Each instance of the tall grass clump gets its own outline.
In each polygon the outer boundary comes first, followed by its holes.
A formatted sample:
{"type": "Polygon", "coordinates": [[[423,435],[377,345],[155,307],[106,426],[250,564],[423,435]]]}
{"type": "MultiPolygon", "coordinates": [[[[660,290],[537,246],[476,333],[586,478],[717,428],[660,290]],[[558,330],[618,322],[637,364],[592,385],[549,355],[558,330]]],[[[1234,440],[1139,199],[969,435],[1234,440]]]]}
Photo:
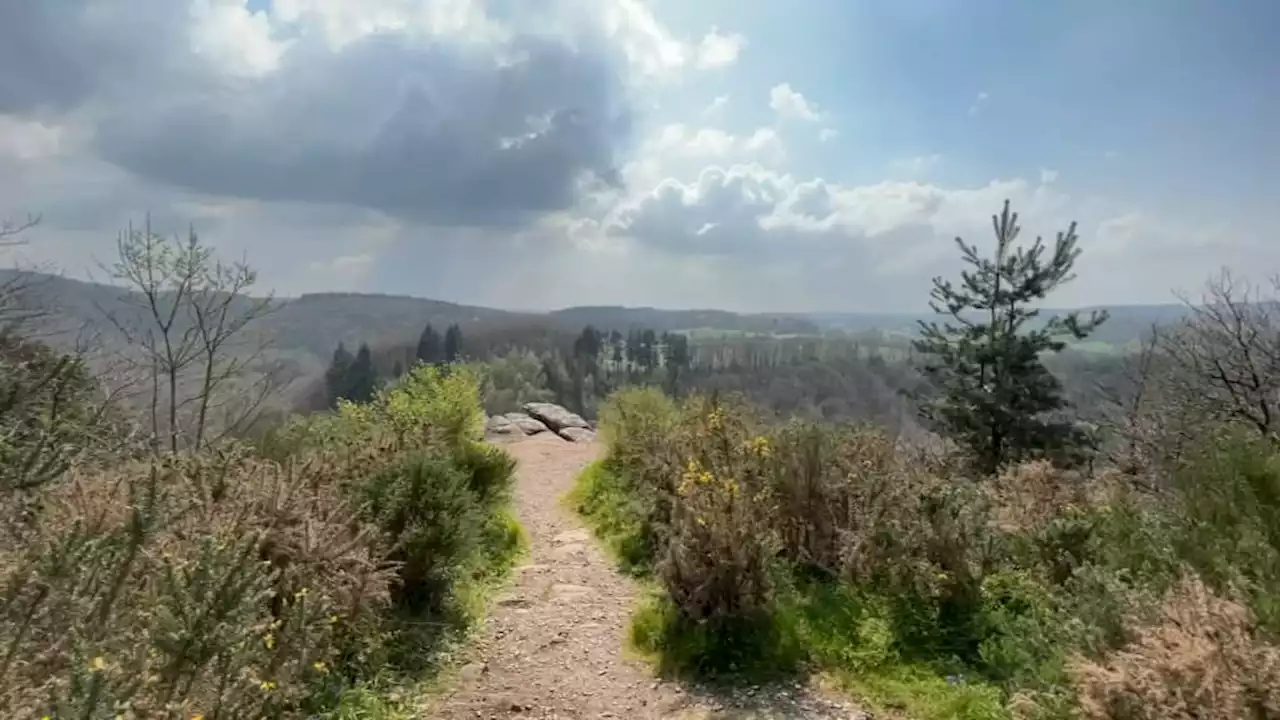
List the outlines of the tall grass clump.
{"type": "Polygon", "coordinates": [[[464,371],[421,367],[365,405],[343,404],[337,412],[290,423],[263,448],[229,445],[196,454],[168,454],[120,462],[106,469],[70,460],[21,504],[6,502],[0,524],[7,540],[0,545],[0,715],[13,718],[304,717],[333,708],[340,714],[354,706],[348,695],[367,679],[431,667],[475,615],[484,585],[511,566],[521,536],[507,509],[514,463],[503,451],[480,444],[481,403],[475,378],[464,371]]]}
{"type": "Polygon", "coordinates": [[[619,392],[603,408],[601,430],[609,451],[580,481],[573,502],[630,564],[651,573],[655,592],[633,620],[632,639],[668,672],[723,676],[825,671],[868,704],[923,718],[1139,718],[1157,710],[1169,717],[1199,717],[1216,703],[1255,709],[1240,717],[1270,717],[1272,698],[1259,688],[1271,681],[1278,569],[1276,453],[1265,441],[1217,436],[1180,460],[1176,477],[1140,479],[1111,470],[1089,473],[1059,469],[1045,461],[1025,463],[988,478],[964,475],[959,463],[928,461],[873,428],[796,422],[767,424],[735,398],[690,397],[678,404],[648,389],[619,392]],[[1174,645],[1199,648],[1187,668],[1172,660],[1174,645]],[[1170,634],[1176,622],[1195,624],[1186,637],[1170,634]],[[1214,685],[1224,674],[1235,673],[1241,680],[1214,685]]]}

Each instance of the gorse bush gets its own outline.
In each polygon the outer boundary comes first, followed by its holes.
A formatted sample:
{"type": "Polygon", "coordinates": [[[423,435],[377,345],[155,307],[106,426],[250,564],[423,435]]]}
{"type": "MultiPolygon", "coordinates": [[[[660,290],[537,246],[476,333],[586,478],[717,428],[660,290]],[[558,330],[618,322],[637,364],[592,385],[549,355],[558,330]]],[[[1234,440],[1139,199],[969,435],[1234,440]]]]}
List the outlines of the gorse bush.
{"type": "Polygon", "coordinates": [[[360,655],[359,639],[376,630],[378,615],[385,609],[389,577],[374,529],[350,522],[351,508],[334,485],[314,482],[324,471],[303,462],[291,470],[247,458],[177,458],[82,477],[74,475],[48,494],[34,530],[0,556],[4,574],[3,631],[7,652],[0,670],[0,703],[7,717],[277,716],[302,705],[350,655],[360,655]]]}
{"type": "MultiPolygon", "coordinates": [[[[770,426],[735,399],[691,397],[678,404],[649,389],[618,392],[603,406],[601,432],[608,444],[608,455],[584,476],[573,501],[631,567],[651,569],[660,591],[636,616],[631,639],[672,672],[790,672],[825,668],[870,704],[902,709],[919,718],[1139,718],[1132,707],[1162,708],[1174,717],[1207,717],[1213,703],[1264,709],[1271,697],[1249,689],[1269,683],[1280,574],[1277,558],[1277,460],[1264,440],[1217,435],[1199,451],[1184,453],[1177,477],[1149,483],[1112,471],[1089,475],[1034,461],[977,481],[966,476],[965,463],[926,460],[870,428],[793,422],[770,426]],[[1191,597],[1214,611],[1188,614],[1180,621],[1223,631],[1189,629],[1187,639],[1168,637],[1168,608],[1191,597]],[[1158,635],[1166,646],[1184,641],[1200,648],[1194,671],[1174,666],[1172,649],[1149,646],[1158,635]],[[1222,673],[1247,661],[1255,665],[1233,685],[1222,673]],[[1213,677],[1217,688],[1197,696],[1188,689],[1213,677]],[[1210,589],[1188,591],[1186,567],[1210,589]]],[[[1231,717],[1277,717],[1265,709],[1231,717]]]]}
{"type": "Polygon", "coordinates": [[[324,709],[356,681],[382,673],[409,641],[416,656],[431,658],[472,618],[469,605],[477,586],[509,566],[521,537],[505,510],[514,463],[502,451],[479,445],[479,390],[470,374],[420,368],[364,406],[342,404],[337,413],[296,422],[279,430],[263,453],[233,446],[196,455],[161,456],[100,471],[72,470],[45,484],[32,507],[20,514],[7,504],[2,528],[13,541],[0,546],[0,712],[13,718],[303,717],[324,709]]]}

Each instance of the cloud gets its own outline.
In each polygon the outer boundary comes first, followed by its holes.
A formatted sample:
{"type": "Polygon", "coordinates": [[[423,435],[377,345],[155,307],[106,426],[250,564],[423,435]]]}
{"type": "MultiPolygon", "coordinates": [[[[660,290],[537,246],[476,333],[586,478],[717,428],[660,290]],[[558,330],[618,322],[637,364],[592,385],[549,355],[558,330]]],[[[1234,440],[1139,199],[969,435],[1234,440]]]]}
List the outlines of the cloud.
{"type": "Polygon", "coordinates": [[[989,94],[987,92],[983,91],[978,93],[969,107],[968,112],[968,116],[977,116],[985,106],[985,105],[989,98],[989,94]]]}
{"type": "Polygon", "coordinates": [[[722,118],[729,100],[729,95],[720,95],[713,99],[702,112],[702,117],[709,120],[718,120],[722,118]]]}
{"type": "MultiPolygon", "coordinates": [[[[1235,259],[1255,264],[1269,249],[1243,240],[1249,225],[1204,223],[1177,208],[1133,207],[1111,196],[1067,195],[1053,169],[1019,175],[961,163],[965,147],[891,160],[866,131],[835,127],[831,113],[794,88],[831,92],[817,73],[771,87],[736,62],[746,45],[741,35],[703,26],[668,27],[644,0],[115,0],[0,3],[0,218],[44,213],[23,254],[78,274],[111,253],[115,231],[149,212],[158,228],[182,231],[190,222],[222,252],[248,255],[267,283],[285,294],[331,289],[400,292],[517,308],[609,303],[715,306],[752,310],[921,308],[932,274],[955,274],[954,235],[989,242],[989,216],[1009,196],[1032,234],[1051,234],[1078,218],[1084,251],[1076,297],[1087,303],[1155,295],[1168,284],[1194,285],[1206,266],[1235,259]],[[770,112],[717,94],[727,91],[769,94],[770,112]],[[1124,268],[1140,258],[1154,279],[1143,284],[1124,268]],[[830,162],[836,154],[858,159],[855,168],[830,162]]],[[[752,36],[751,52],[769,58],[768,38],[752,36]]],[[[984,91],[971,101],[976,115],[989,99],[984,91]]]]}
{"type": "Polygon", "coordinates": [[[746,38],[738,33],[720,34],[717,28],[713,28],[703,38],[698,48],[697,55],[697,67],[704,69],[724,67],[733,64],[746,44],[746,38]]]}
{"type": "Polygon", "coordinates": [[[515,226],[541,213],[573,207],[583,176],[616,183],[615,149],[629,138],[633,111],[623,68],[642,73],[679,55],[644,7],[620,0],[597,17],[584,14],[557,34],[523,32],[472,14],[449,15],[440,8],[471,9],[477,4],[449,0],[427,5],[383,0],[368,6],[320,0],[279,0],[268,14],[229,0],[198,0],[188,6],[169,0],[119,0],[111,9],[83,0],[56,3],[6,3],[0,12],[0,86],[0,110],[18,118],[60,118],[87,126],[98,155],[146,179],[209,194],[269,200],[346,204],[437,224],[515,226]],[[414,14],[409,7],[438,9],[414,14]]]}
{"type": "Polygon", "coordinates": [[[790,83],[783,83],[773,87],[770,92],[770,108],[775,111],[780,119],[796,119],[809,122],[819,121],[822,117],[817,108],[813,105],[800,93],[791,88],[790,83]]]}

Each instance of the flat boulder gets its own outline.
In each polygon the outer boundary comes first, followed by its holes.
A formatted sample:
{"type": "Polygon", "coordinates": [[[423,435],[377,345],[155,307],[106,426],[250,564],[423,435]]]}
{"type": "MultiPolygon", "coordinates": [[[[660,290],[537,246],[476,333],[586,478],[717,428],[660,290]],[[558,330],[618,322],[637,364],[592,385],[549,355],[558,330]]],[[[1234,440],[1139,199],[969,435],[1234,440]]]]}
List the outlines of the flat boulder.
{"type": "Polygon", "coordinates": [[[524,434],[524,431],[517,426],[504,416],[498,415],[488,417],[485,424],[485,431],[487,434],[502,435],[507,435],[524,434]]]}
{"type": "Polygon", "coordinates": [[[539,420],[534,418],[527,414],[514,412],[507,413],[502,417],[521,432],[526,435],[534,435],[543,432],[548,431],[548,426],[539,420]]]}
{"type": "Polygon", "coordinates": [[[523,410],[531,417],[542,422],[551,430],[558,433],[567,428],[575,428],[590,429],[589,424],[580,416],[558,405],[547,403],[530,402],[523,405],[523,410]]]}
{"type": "Polygon", "coordinates": [[[571,442],[591,442],[595,437],[595,432],[587,428],[571,427],[567,427],[560,430],[557,434],[564,439],[571,442]]]}

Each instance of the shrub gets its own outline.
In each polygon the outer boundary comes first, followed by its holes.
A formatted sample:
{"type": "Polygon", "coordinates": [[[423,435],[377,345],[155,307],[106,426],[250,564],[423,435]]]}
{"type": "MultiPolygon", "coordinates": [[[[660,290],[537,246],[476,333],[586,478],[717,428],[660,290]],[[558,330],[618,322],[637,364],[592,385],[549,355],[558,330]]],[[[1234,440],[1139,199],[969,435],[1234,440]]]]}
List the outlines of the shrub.
{"type": "Polygon", "coordinates": [[[0,705],[6,717],[101,717],[202,714],[208,718],[275,717],[297,713],[342,664],[362,656],[364,639],[376,635],[388,581],[375,532],[350,520],[350,509],[332,483],[320,482],[306,463],[292,470],[249,458],[211,459],[178,457],[153,465],[129,465],[112,472],[73,477],[48,495],[38,522],[21,547],[7,547],[1,552],[0,633],[7,654],[0,663],[0,705]]]}
{"type": "Polygon", "coordinates": [[[1252,608],[1265,628],[1274,633],[1280,633],[1280,458],[1270,441],[1236,433],[1192,449],[1174,479],[1178,519],[1178,530],[1174,538],[1179,555],[1220,592],[1233,585],[1241,587],[1251,600],[1252,608]]]}
{"type": "Polygon", "coordinates": [[[193,456],[162,456],[100,472],[78,467],[60,482],[46,484],[27,513],[6,502],[0,522],[9,542],[0,544],[0,712],[6,717],[139,717],[305,717],[344,697],[352,684],[380,672],[410,635],[418,656],[429,658],[471,618],[477,587],[510,566],[522,535],[506,508],[514,464],[503,451],[478,444],[481,413],[475,376],[465,371],[421,368],[365,405],[344,404],[337,413],[291,422],[272,435],[268,459],[235,445],[193,456]]]}
{"type": "Polygon", "coordinates": [[[1139,623],[1133,644],[1098,662],[1078,656],[1071,665],[1071,674],[1081,694],[1085,716],[1099,720],[1190,719],[1280,718],[1280,649],[1255,637],[1255,619],[1246,606],[1215,594],[1194,576],[1188,576],[1171,591],[1164,603],[1160,618],[1152,623],[1139,623]]]}
{"type": "Polygon", "coordinates": [[[697,399],[691,401],[680,437],[692,440],[683,454],[683,467],[672,503],[669,532],[657,571],[668,593],[683,617],[695,623],[718,622],[726,618],[754,616],[768,610],[772,599],[771,569],[778,547],[771,523],[772,503],[768,481],[772,449],[766,437],[755,435],[741,416],[714,400],[704,403],[697,399]]]}

